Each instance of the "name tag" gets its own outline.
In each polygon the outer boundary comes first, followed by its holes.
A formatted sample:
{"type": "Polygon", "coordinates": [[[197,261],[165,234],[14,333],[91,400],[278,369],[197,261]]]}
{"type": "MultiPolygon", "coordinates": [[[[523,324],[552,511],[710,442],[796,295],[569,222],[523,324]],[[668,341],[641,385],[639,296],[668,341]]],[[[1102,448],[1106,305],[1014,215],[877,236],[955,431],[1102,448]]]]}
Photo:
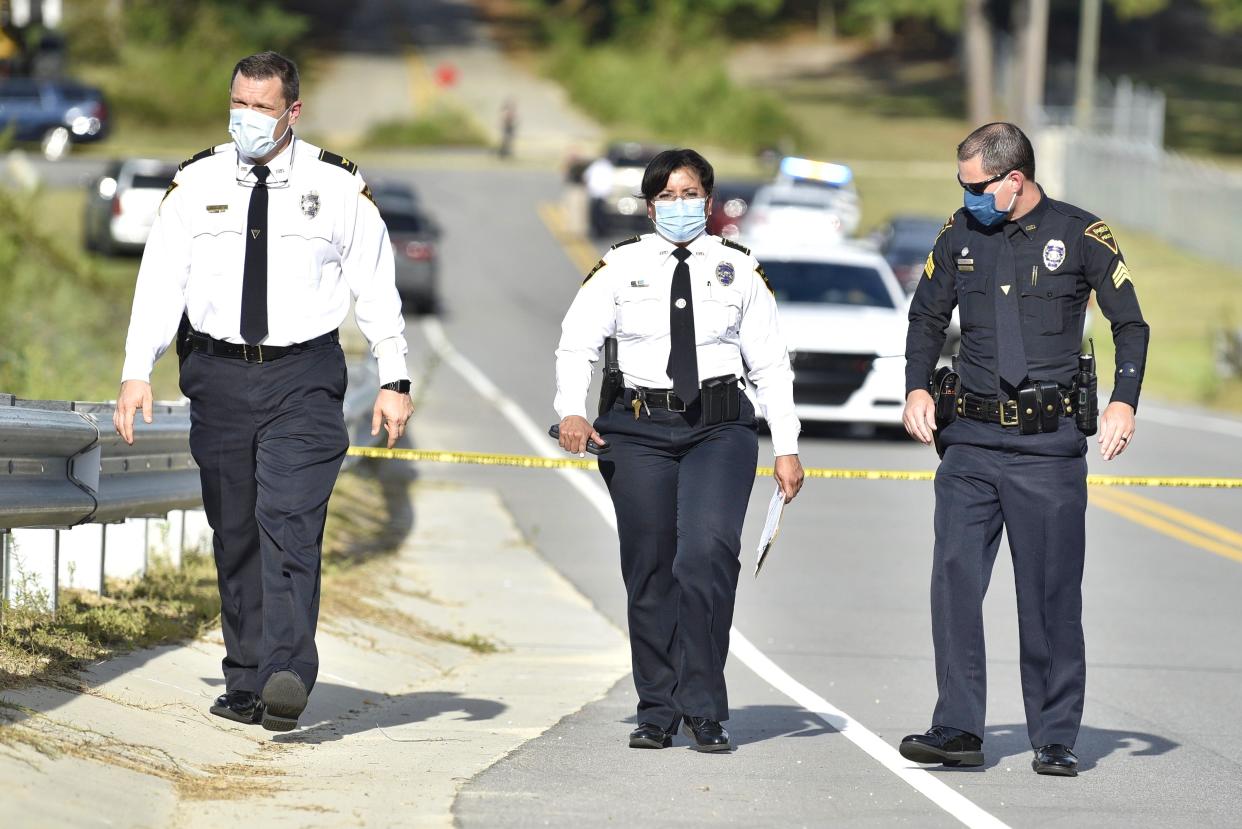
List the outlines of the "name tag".
{"type": "Polygon", "coordinates": [[[228,210],[228,204],[219,204],[217,205],[207,205],[205,210],[209,213],[222,213],[228,210]]]}
{"type": "Polygon", "coordinates": [[[962,272],[974,272],[974,267],[973,258],[957,258],[955,261],[958,270],[962,272]]]}
{"type": "Polygon", "coordinates": [[[648,283],[644,280],[636,280],[630,282],[630,287],[635,288],[643,288],[648,287],[648,283]]]}

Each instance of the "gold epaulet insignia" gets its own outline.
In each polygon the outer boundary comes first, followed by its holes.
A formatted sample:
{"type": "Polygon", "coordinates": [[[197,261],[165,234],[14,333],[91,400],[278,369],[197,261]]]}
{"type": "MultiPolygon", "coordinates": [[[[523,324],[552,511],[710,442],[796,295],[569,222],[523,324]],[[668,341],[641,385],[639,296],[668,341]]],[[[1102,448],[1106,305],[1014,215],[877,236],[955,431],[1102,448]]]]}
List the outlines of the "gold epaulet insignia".
{"type": "Polygon", "coordinates": [[[322,150],[318,156],[319,160],[345,169],[352,174],[357,174],[358,170],[358,165],[347,158],[335,153],[326,150],[322,150]]]}
{"type": "Polygon", "coordinates": [[[214,146],[205,149],[195,154],[189,158],[181,162],[178,166],[178,171],[181,171],[191,164],[202,159],[210,156],[214,154],[216,149],[214,146]]]}

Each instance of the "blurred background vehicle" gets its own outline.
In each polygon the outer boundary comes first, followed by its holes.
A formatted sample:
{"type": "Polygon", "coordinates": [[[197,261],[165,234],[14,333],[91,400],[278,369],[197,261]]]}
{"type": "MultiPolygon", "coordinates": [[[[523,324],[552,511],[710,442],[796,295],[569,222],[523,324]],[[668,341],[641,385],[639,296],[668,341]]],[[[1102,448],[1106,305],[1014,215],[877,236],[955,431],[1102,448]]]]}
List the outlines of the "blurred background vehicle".
{"type": "Polygon", "coordinates": [[[37,144],[45,157],[50,160],[58,160],[68,153],[72,144],[99,140],[106,136],[109,126],[108,108],[102,92],[96,88],[69,80],[50,80],[18,77],[0,78],[0,130],[12,130],[11,139],[18,144],[37,144]]]}
{"type": "Polygon", "coordinates": [[[178,169],[175,164],[152,159],[137,158],[111,161],[103,174],[89,183],[84,213],[83,232],[85,249],[107,255],[141,253],[162,199],[178,169]]]}
{"type": "Polygon", "coordinates": [[[827,421],[895,425],[900,424],[904,399],[904,358],[908,299],[882,255],[853,243],[780,243],[756,246],[753,252],[762,265],[781,310],[781,323],[789,343],[794,376],[794,398],[797,412],[802,421],[827,421]]]}
{"type": "Polygon", "coordinates": [[[438,246],[441,234],[440,226],[423,208],[416,191],[410,186],[395,182],[382,181],[372,185],[372,193],[388,230],[394,254],[397,286],[405,313],[434,314],[439,306],[439,255],[438,246]]]}
{"type": "Polygon", "coordinates": [[[666,147],[630,142],[620,142],[609,145],[605,154],[588,165],[583,173],[588,199],[588,229],[591,236],[598,238],[608,238],[650,232],[651,225],[641,193],[642,176],[647,164],[666,147]]]}
{"type": "Polygon", "coordinates": [[[888,263],[905,291],[912,294],[924,269],[927,258],[943,225],[943,221],[928,216],[898,215],[893,217],[870,235],[878,249],[888,263]]]}
{"type": "Polygon", "coordinates": [[[734,240],[740,239],[742,228],[758,188],[763,185],[759,182],[717,182],[713,191],[712,209],[708,216],[707,233],[734,240]]]}

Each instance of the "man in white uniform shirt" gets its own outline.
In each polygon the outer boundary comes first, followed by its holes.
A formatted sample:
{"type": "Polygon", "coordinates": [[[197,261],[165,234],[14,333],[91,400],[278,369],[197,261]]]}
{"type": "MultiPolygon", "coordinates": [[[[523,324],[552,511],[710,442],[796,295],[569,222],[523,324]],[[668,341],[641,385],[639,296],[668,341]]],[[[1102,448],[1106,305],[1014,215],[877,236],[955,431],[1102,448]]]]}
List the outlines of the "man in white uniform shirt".
{"type": "Polygon", "coordinates": [[[388,232],[354,163],[295,138],[292,129],[301,112],[298,72],[293,62],[271,51],[243,58],[235,67],[230,89],[230,143],[209,148],[182,163],[160,206],[139,270],[114,426],[132,444],[135,411],[151,423],[151,367],[176,338],[181,390],[191,401],[190,447],[201,472],[204,506],[210,522],[221,597],[226,691],[211,708],[213,714],[280,732],[295,728],[319,669],[314,638],[318,612],[322,540],[327,504],[350,439],[342,415],[347,371],[337,332],[355,298],[355,317],[378,362],[380,384],[373,414],[372,434],[385,426],[390,448],[401,435],[412,412],[403,323],[388,232]]]}
{"type": "Polygon", "coordinates": [[[724,676],[738,575],[742,524],[754,480],[758,448],[754,408],[739,386],[744,372],[754,384],[772,434],[776,479],[787,501],[797,496],[804,474],[796,451],[800,425],[794,412],[791,368],[773,297],[759,263],[744,247],[704,232],[715,177],[711,165],[693,149],[663,151],[647,166],[641,188],[657,232],[616,244],[586,278],[564,320],[556,360],[556,409],[560,417],[560,444],[567,451],[582,453],[590,440],[610,448],[598,461],[617,515],[621,565],[626,588],[638,727],[628,736],[631,748],[661,749],[670,745],[679,725],[698,751],[726,751],[733,746],[721,723],[730,716],[724,676]],[[594,425],[586,417],[585,400],[594,364],[609,337],[615,337],[624,387],[615,401],[603,400],[594,425]]]}

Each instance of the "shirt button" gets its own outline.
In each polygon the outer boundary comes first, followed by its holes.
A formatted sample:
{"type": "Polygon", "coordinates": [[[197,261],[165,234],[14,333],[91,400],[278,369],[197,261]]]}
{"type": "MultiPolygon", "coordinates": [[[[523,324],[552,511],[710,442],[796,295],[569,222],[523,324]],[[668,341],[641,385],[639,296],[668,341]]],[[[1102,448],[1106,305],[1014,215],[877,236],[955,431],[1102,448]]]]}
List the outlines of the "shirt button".
{"type": "Polygon", "coordinates": [[[1046,296],[1051,299],[1054,295],[1053,291],[1050,290],[1046,292],[1046,296]]]}

